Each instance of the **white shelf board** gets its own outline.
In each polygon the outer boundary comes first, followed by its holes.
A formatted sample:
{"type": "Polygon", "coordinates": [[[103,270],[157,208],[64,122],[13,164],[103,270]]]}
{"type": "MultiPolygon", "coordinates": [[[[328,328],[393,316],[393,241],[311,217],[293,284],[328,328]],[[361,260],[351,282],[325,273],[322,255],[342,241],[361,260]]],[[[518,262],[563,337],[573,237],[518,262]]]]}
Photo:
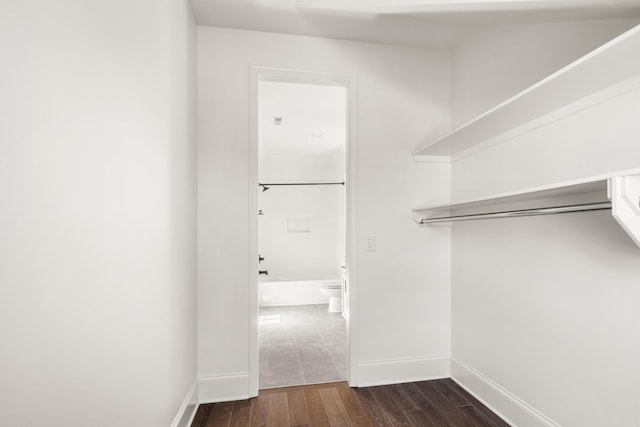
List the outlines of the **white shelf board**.
{"type": "MultiPolygon", "coordinates": [[[[413,209],[414,221],[423,226],[422,220],[430,219],[438,223],[452,224],[448,219],[457,220],[480,219],[473,213],[469,214],[469,210],[485,210],[483,208],[525,202],[537,204],[534,209],[543,209],[560,206],[567,207],[572,209],[576,207],[573,203],[569,206],[558,201],[580,198],[589,198],[589,203],[601,204],[608,201],[614,218],[640,248],[640,169],[635,169],[597,176],[591,178],[500,194],[461,201],[424,206],[413,209]],[[467,213],[461,215],[457,213],[462,211],[467,213]],[[553,201],[553,205],[548,205],[553,201]]],[[[481,212],[495,217],[510,212],[497,210],[492,212],[481,212]]]]}
{"type": "Polygon", "coordinates": [[[428,211],[441,211],[447,209],[463,209],[490,206],[509,203],[533,201],[567,196],[572,196],[589,193],[593,193],[607,190],[607,183],[609,179],[616,177],[640,176],[640,166],[639,168],[620,170],[598,175],[541,186],[523,189],[515,191],[494,194],[473,198],[459,200],[443,203],[432,204],[415,207],[411,210],[416,213],[428,211]]]}
{"type": "Polygon", "coordinates": [[[477,146],[507,133],[511,137],[602,102],[638,87],[640,68],[640,24],[551,75],[441,138],[414,151],[414,160],[420,161],[448,161],[451,157],[473,149],[477,146]]]}
{"type": "Polygon", "coordinates": [[[487,207],[510,203],[526,202],[585,194],[603,192],[606,196],[608,178],[604,177],[600,177],[596,179],[585,181],[574,181],[555,185],[540,187],[519,191],[498,194],[484,197],[453,202],[429,205],[418,207],[411,210],[415,213],[421,213],[449,211],[487,207]]]}

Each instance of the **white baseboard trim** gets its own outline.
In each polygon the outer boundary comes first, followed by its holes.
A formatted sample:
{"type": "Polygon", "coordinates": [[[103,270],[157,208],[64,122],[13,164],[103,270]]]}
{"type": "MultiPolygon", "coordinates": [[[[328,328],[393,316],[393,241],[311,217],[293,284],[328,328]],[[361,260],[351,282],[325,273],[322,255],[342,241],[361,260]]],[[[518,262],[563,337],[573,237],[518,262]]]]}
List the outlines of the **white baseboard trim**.
{"type": "Polygon", "coordinates": [[[196,379],[190,388],[176,416],[171,424],[171,427],[189,427],[194,419],[198,405],[198,387],[199,383],[197,379],[196,379]]]}
{"type": "Polygon", "coordinates": [[[355,386],[362,387],[391,384],[438,379],[450,377],[450,355],[434,355],[417,358],[409,358],[391,359],[359,362],[357,365],[358,372],[357,374],[358,382],[355,386]]]}
{"type": "Polygon", "coordinates": [[[249,382],[248,373],[243,373],[208,376],[199,378],[199,403],[212,403],[248,399],[249,382]]]}
{"type": "Polygon", "coordinates": [[[451,376],[453,380],[511,425],[515,427],[559,427],[559,425],[545,416],[540,412],[487,377],[459,359],[452,355],[451,360],[451,376]]]}

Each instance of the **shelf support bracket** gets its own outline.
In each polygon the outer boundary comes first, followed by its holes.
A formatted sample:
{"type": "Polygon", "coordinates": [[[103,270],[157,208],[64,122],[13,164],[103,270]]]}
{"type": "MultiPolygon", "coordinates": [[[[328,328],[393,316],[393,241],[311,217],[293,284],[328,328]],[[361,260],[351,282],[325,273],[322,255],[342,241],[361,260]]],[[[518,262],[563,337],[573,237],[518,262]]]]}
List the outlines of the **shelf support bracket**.
{"type": "Polygon", "coordinates": [[[626,176],[622,177],[614,177],[609,180],[609,197],[612,203],[612,215],[620,225],[638,246],[640,246],[640,176],[626,176]]]}

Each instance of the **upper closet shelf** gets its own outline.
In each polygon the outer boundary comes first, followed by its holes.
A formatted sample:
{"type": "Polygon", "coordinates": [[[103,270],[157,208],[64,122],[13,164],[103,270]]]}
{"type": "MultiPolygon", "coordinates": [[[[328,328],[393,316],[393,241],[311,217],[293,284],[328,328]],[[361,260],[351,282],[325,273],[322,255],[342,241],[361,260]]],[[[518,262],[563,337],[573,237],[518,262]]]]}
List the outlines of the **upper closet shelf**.
{"type": "Polygon", "coordinates": [[[413,154],[415,161],[438,162],[449,162],[473,153],[492,145],[505,141],[568,116],[574,113],[599,104],[640,87],[640,25],[630,30],[558,71],[441,138],[416,150],[413,154]]]}

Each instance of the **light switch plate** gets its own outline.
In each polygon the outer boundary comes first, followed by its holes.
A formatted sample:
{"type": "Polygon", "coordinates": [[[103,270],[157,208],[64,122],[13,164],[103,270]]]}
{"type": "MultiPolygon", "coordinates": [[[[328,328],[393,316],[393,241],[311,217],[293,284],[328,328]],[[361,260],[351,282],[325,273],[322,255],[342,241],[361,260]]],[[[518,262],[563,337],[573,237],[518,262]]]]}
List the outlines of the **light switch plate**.
{"type": "Polygon", "coordinates": [[[376,237],[374,236],[367,236],[366,245],[365,251],[372,252],[376,251],[376,237]]]}

